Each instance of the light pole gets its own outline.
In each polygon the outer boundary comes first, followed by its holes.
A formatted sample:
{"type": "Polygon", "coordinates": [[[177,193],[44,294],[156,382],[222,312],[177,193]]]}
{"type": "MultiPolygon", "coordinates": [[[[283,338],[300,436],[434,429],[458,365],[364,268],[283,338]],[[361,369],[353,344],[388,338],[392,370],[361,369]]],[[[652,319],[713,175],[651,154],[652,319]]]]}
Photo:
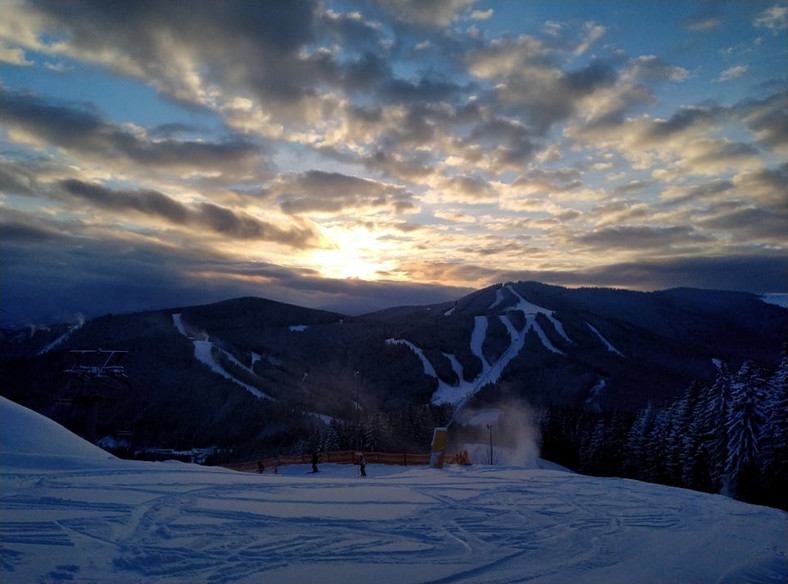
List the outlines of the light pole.
{"type": "Polygon", "coordinates": [[[356,392],[355,401],[356,418],[355,423],[355,434],[356,450],[358,451],[360,446],[359,431],[360,416],[359,405],[359,384],[358,380],[359,372],[358,370],[354,370],[354,376],[355,394],[356,392]]]}
{"type": "Polygon", "coordinates": [[[493,424],[488,424],[486,425],[489,431],[490,451],[490,465],[494,465],[493,458],[493,424]]]}

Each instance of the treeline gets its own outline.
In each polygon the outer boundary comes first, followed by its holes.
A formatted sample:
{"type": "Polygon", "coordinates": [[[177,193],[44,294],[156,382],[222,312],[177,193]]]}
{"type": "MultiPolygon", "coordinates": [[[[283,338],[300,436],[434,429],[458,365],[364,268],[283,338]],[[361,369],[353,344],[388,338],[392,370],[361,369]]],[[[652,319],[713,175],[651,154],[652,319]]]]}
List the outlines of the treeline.
{"type": "Polygon", "coordinates": [[[749,502],[788,509],[788,356],[774,371],[764,370],[747,361],[734,373],[721,363],[714,383],[692,383],[675,401],[663,406],[650,404],[635,414],[609,413],[594,413],[568,408],[551,408],[543,411],[541,422],[543,441],[542,456],[583,473],[601,476],[618,476],[726,495],[749,502]]]}
{"type": "Polygon", "coordinates": [[[452,413],[451,405],[426,405],[414,405],[391,412],[378,411],[371,415],[359,416],[357,420],[342,420],[334,418],[327,424],[315,424],[309,435],[297,441],[289,453],[299,455],[314,452],[353,450],[374,451],[397,453],[401,452],[420,453],[429,452],[434,428],[447,425],[452,413]]]}

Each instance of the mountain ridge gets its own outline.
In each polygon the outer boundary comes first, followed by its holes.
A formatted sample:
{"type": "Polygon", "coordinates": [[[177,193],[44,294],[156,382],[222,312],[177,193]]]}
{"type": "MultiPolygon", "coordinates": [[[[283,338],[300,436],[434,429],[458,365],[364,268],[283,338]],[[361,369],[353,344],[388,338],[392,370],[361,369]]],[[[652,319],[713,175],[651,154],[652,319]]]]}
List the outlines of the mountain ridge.
{"type": "MultiPolygon", "coordinates": [[[[473,403],[482,406],[514,399],[539,407],[561,405],[602,411],[638,409],[650,401],[668,401],[695,381],[713,380],[720,362],[736,368],[747,359],[771,367],[777,362],[788,325],[788,312],[747,293],[680,288],[651,292],[601,288],[567,288],[532,282],[501,283],[474,292],[452,302],[391,308],[354,317],[255,297],[243,297],[210,304],[98,317],[79,327],[53,327],[49,334],[6,331],[0,344],[4,361],[3,395],[54,418],[84,435],[133,434],[132,444],[183,447],[215,445],[249,453],[289,449],[309,428],[335,420],[370,425],[377,414],[406,419],[410,426],[422,424],[416,418],[427,416],[434,426],[448,421],[452,410],[473,403]],[[130,381],[128,388],[83,386],[62,374],[75,357],[68,351],[98,347],[127,351],[124,364],[130,381]],[[97,413],[56,406],[92,392],[97,413]]],[[[397,440],[424,449],[431,431],[397,440]]]]}

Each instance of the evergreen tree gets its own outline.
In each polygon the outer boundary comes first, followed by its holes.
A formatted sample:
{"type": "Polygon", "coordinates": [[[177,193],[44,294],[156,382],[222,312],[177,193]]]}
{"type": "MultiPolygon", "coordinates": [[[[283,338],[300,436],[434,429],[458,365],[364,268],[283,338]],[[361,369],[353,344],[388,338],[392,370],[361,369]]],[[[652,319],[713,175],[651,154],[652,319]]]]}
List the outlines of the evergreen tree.
{"type": "Polygon", "coordinates": [[[671,440],[674,449],[673,468],[674,485],[700,489],[699,485],[706,483],[701,477],[708,474],[707,454],[702,447],[702,428],[700,406],[705,387],[697,382],[692,382],[683,394],[676,408],[674,425],[671,440]]]}
{"type": "Polygon", "coordinates": [[[732,496],[748,498],[757,483],[759,442],[765,420],[765,407],[766,384],[761,372],[752,362],[744,362],[731,387],[731,397],[726,426],[728,437],[728,443],[725,473],[724,492],[732,496]]]}
{"type": "Polygon", "coordinates": [[[322,446],[319,450],[331,452],[340,450],[340,442],[338,433],[334,425],[332,423],[324,429],[322,437],[322,446]]]}
{"type": "Polygon", "coordinates": [[[661,409],[656,412],[651,429],[646,439],[645,448],[644,464],[645,480],[657,483],[666,483],[668,478],[668,473],[666,461],[670,422],[670,410],[666,409],[661,409]]]}
{"type": "Polygon", "coordinates": [[[643,480],[648,480],[646,470],[650,465],[648,458],[649,439],[655,422],[656,409],[653,403],[649,402],[646,407],[639,412],[628,434],[624,452],[623,471],[626,476],[643,480]]]}
{"type": "Polygon", "coordinates": [[[761,448],[760,468],[768,502],[782,508],[788,508],[788,357],[784,357],[774,375],[770,378],[766,388],[767,392],[767,398],[765,408],[766,419],[763,425],[760,438],[761,448]]]}
{"type": "Polygon", "coordinates": [[[707,456],[709,469],[708,477],[713,491],[720,492],[723,488],[728,449],[728,435],[725,423],[727,421],[732,381],[730,372],[725,364],[720,364],[714,384],[705,392],[700,409],[701,413],[701,423],[703,431],[702,440],[700,447],[707,456]]]}

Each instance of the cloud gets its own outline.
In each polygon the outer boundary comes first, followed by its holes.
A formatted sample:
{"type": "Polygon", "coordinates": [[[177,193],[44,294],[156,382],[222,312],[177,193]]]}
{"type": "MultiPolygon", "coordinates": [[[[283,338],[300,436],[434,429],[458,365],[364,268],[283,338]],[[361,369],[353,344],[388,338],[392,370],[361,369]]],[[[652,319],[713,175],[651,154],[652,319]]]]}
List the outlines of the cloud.
{"type": "Polygon", "coordinates": [[[785,239],[785,235],[788,230],[788,209],[783,209],[781,213],[774,210],[754,207],[750,205],[740,205],[729,208],[723,207],[716,214],[703,218],[697,222],[700,227],[708,230],[723,231],[735,236],[737,241],[748,241],[749,245],[754,246],[761,244],[772,246],[779,246],[785,239]]]}
{"type": "Polygon", "coordinates": [[[749,71],[749,67],[746,65],[737,65],[729,68],[721,72],[720,76],[718,77],[717,81],[723,82],[740,77],[744,75],[749,71]]]}
{"type": "Polygon", "coordinates": [[[734,113],[754,134],[759,143],[778,154],[788,155],[788,96],[784,91],[760,100],[752,100],[737,105],[734,109],[734,113]]]}
{"type": "Polygon", "coordinates": [[[438,303],[456,299],[471,291],[466,287],[454,288],[440,285],[324,279],[312,270],[287,268],[263,261],[240,260],[201,245],[198,238],[183,246],[166,246],[151,240],[135,240],[133,245],[126,239],[99,238],[88,229],[78,234],[71,230],[63,230],[62,225],[20,214],[4,214],[0,222],[3,250],[3,278],[1,282],[4,308],[14,306],[15,322],[4,313],[3,326],[22,326],[30,322],[62,322],[80,311],[88,317],[117,312],[119,305],[125,311],[156,309],[202,304],[240,296],[260,296],[263,289],[267,298],[301,305],[357,314],[401,304],[438,303]]]}
{"type": "MultiPolygon", "coordinates": [[[[773,61],[742,27],[739,36],[722,40],[697,31],[719,29],[722,14],[747,13],[771,52],[778,41],[764,30],[784,32],[782,4],[704,10],[682,24],[695,32],[667,39],[662,19],[654,19],[655,40],[647,54],[626,53],[629,31],[602,5],[592,21],[529,3],[506,6],[523,19],[504,23],[511,33],[500,33],[501,10],[463,0],[408,0],[341,4],[320,2],[192,2],[188,11],[179,3],[33,0],[7,3],[0,24],[0,54],[19,65],[0,90],[3,149],[0,155],[0,204],[5,212],[36,209],[35,217],[7,222],[11,236],[64,244],[58,259],[81,270],[77,241],[113,250],[116,271],[129,262],[129,273],[182,290],[154,265],[161,256],[173,276],[213,291],[256,293],[319,290],[319,299],[334,302],[352,286],[321,281],[319,252],[335,254],[362,241],[333,237],[345,229],[380,246],[362,255],[375,278],[415,278],[464,288],[522,276],[568,284],[630,283],[635,286],[697,281],[674,256],[766,257],[785,248],[777,236],[784,221],[788,120],[783,71],[766,73],[773,61]],[[107,105],[99,91],[71,87],[89,76],[108,84],[146,85],[145,102],[124,110],[122,103],[107,105]],[[711,82],[746,75],[746,99],[730,105],[711,82]],[[754,54],[716,67],[725,44],[751,49],[754,54]],[[87,95],[92,102],[67,101],[66,95],[87,95]],[[703,65],[688,70],[687,51],[703,65]],[[54,74],[45,63],[62,64],[66,70],[54,74]]],[[[105,278],[113,266],[97,248],[88,250],[105,278]]],[[[714,282],[725,281],[711,266],[703,272],[714,282]]],[[[373,287],[353,292],[368,299],[373,287]]],[[[670,15],[674,32],[682,16],[670,15]]]]}
{"type": "Polygon", "coordinates": [[[254,240],[274,242],[298,248],[314,246],[320,238],[314,229],[305,226],[281,227],[270,222],[262,221],[245,213],[231,210],[208,202],[201,202],[191,206],[187,206],[162,193],[149,190],[117,190],[72,179],[59,183],[64,193],[86,201],[98,207],[117,212],[132,210],[144,215],[156,217],[175,225],[184,226],[188,225],[208,230],[210,234],[242,240],[254,240]]]}
{"type": "Polygon", "coordinates": [[[378,0],[381,6],[395,16],[409,23],[425,26],[437,26],[444,27],[450,25],[460,10],[473,4],[476,0],[378,0]]]}
{"type": "Polygon", "coordinates": [[[578,282],[588,285],[610,286],[612,282],[617,282],[616,286],[644,290],[659,290],[667,287],[688,287],[761,293],[765,290],[780,291],[785,290],[785,275],[788,271],[788,260],[782,255],[767,252],[761,255],[753,254],[722,255],[716,256],[712,254],[703,257],[669,258],[620,263],[583,270],[576,276],[578,282]]]}
{"type": "Polygon", "coordinates": [[[788,7],[782,4],[776,4],[762,11],[755,19],[753,23],[755,27],[764,27],[769,29],[774,33],[788,28],[788,7]]]}
{"type": "Polygon", "coordinates": [[[480,21],[487,20],[493,16],[494,10],[491,8],[483,11],[481,10],[475,10],[471,12],[470,19],[480,21]]]}
{"type": "Polygon", "coordinates": [[[24,144],[53,146],[76,157],[112,164],[114,160],[148,171],[156,169],[165,172],[183,172],[197,175],[219,173],[228,177],[246,173],[253,168],[265,169],[265,163],[260,154],[260,147],[239,136],[233,136],[217,143],[204,140],[152,139],[143,128],[121,125],[105,120],[93,108],[71,102],[65,103],[45,99],[30,93],[0,88],[0,100],[4,106],[0,110],[0,121],[7,125],[12,140],[24,144]]]}
{"type": "Polygon", "coordinates": [[[0,42],[0,62],[4,62],[11,65],[20,66],[32,66],[34,62],[27,60],[24,50],[18,47],[10,47],[1,41],[0,42]]]}
{"type": "Polygon", "coordinates": [[[681,225],[665,227],[639,226],[628,226],[608,228],[577,236],[573,239],[581,245],[604,250],[616,249],[633,250],[655,249],[660,251],[688,243],[696,243],[708,241],[709,237],[700,234],[690,227],[681,225]]]}
{"type": "Polygon", "coordinates": [[[704,15],[684,20],[684,26],[687,30],[698,31],[707,31],[715,29],[721,26],[723,22],[722,16],[714,14],[704,15]]]}
{"type": "Polygon", "coordinates": [[[269,196],[275,197],[282,210],[287,214],[320,213],[338,214],[372,209],[383,210],[396,214],[406,212],[415,208],[414,195],[402,187],[334,172],[326,172],[314,170],[299,174],[282,175],[268,186],[269,196]]]}

